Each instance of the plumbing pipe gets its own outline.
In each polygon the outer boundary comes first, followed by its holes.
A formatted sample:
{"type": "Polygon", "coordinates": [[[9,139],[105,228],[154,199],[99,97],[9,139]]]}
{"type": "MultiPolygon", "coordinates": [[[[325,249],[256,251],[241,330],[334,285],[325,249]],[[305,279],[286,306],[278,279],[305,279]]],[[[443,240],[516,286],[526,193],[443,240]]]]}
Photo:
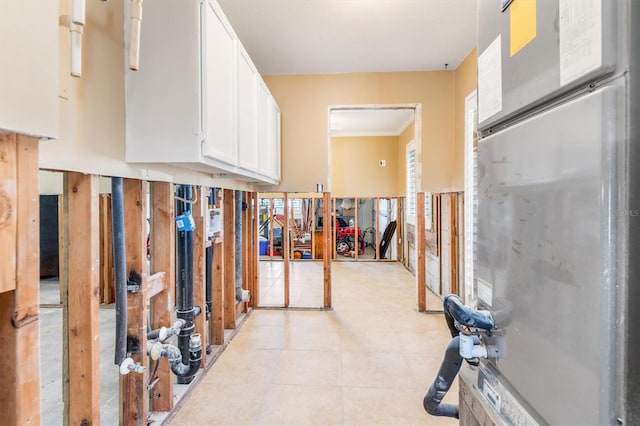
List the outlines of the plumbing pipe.
{"type": "Polygon", "coordinates": [[[236,190],[235,193],[235,293],[236,301],[240,302],[249,300],[249,291],[242,289],[242,275],[243,271],[242,268],[243,242],[242,233],[243,225],[242,221],[243,203],[242,198],[244,192],[236,190]]]}
{"type": "MultiPolygon", "coordinates": [[[[178,336],[178,347],[181,351],[183,364],[188,364],[190,357],[190,340],[191,336],[195,331],[194,319],[200,312],[200,308],[195,308],[193,302],[194,298],[193,287],[193,231],[189,231],[184,230],[178,232],[177,239],[177,260],[176,297],[177,307],[176,314],[177,318],[185,321],[185,325],[182,327],[178,336]]],[[[192,187],[188,185],[177,185],[177,198],[179,199],[176,210],[176,216],[179,216],[191,210],[192,187]]],[[[178,384],[189,384],[193,378],[192,376],[178,376],[178,384]]]]}
{"type": "Polygon", "coordinates": [[[483,345],[478,336],[468,335],[461,332],[459,336],[460,339],[459,342],[460,355],[465,359],[482,358],[487,358],[488,354],[487,347],[483,345]]]}
{"type": "Polygon", "coordinates": [[[69,26],[70,34],[70,62],[71,60],[70,68],[70,72],[73,77],[81,77],[82,73],[82,43],[83,25],[71,22],[69,26]]]}
{"type": "Polygon", "coordinates": [[[181,329],[186,325],[186,321],[182,319],[178,319],[172,326],[168,328],[164,327],[154,330],[149,331],[147,334],[147,340],[158,340],[159,342],[163,342],[171,336],[179,334],[181,329]]]}
{"type": "Polygon", "coordinates": [[[214,249],[213,244],[211,246],[206,248],[206,262],[205,285],[206,318],[207,320],[210,318],[212,310],[212,278],[213,270],[212,272],[213,251],[214,249]]]}
{"type": "MultiPolygon", "coordinates": [[[[212,243],[210,247],[207,248],[206,253],[206,264],[205,287],[206,316],[207,321],[210,317],[212,312],[212,286],[213,274],[212,267],[214,244],[212,243]]],[[[214,208],[216,200],[215,199],[215,195],[216,189],[212,187],[208,196],[208,208],[214,208]]],[[[208,224],[211,217],[207,216],[207,222],[208,224]]]]}
{"type": "Polygon", "coordinates": [[[443,360],[435,380],[428,390],[423,400],[423,406],[429,415],[459,418],[459,409],[457,405],[449,404],[443,404],[442,401],[452,384],[461,367],[463,358],[460,354],[460,338],[457,336],[451,340],[445,352],[445,356],[443,360]]]}
{"type": "Polygon", "coordinates": [[[132,372],[142,374],[147,368],[138,363],[135,363],[132,358],[125,358],[121,364],[119,370],[121,375],[126,375],[132,372]]]}
{"type": "Polygon", "coordinates": [[[132,0],[131,4],[130,23],[130,27],[129,60],[129,68],[134,71],[138,71],[139,66],[140,34],[141,30],[142,14],[142,8],[143,0],[132,0]]]}
{"type": "Polygon", "coordinates": [[[192,378],[199,370],[202,358],[202,346],[201,337],[199,333],[194,333],[190,336],[189,343],[189,360],[187,364],[183,363],[181,350],[176,346],[169,344],[163,344],[158,342],[154,343],[148,347],[148,354],[153,360],[157,360],[162,357],[167,358],[171,369],[178,378],[192,378]]]}
{"type": "Polygon", "coordinates": [[[82,73],[82,38],[86,14],[86,0],[72,0],[72,6],[71,17],[69,25],[70,35],[70,72],[73,77],[81,77],[82,73]]]}
{"type": "Polygon", "coordinates": [[[112,221],[113,257],[114,265],[116,319],[115,365],[121,365],[126,358],[127,350],[127,288],[126,265],[125,235],[124,230],[123,177],[114,177],[111,179],[112,221]]]}
{"type": "Polygon", "coordinates": [[[76,24],[83,25],[85,24],[86,8],[86,0],[73,0],[72,5],[71,22],[76,24]]]}

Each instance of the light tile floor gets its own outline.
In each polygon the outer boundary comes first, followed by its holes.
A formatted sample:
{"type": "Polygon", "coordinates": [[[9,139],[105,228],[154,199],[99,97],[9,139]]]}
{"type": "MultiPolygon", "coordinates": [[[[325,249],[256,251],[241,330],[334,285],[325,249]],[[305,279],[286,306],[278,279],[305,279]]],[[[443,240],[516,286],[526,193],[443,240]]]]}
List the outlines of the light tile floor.
{"type": "MultiPolygon", "coordinates": [[[[438,371],[444,350],[450,339],[443,315],[416,313],[414,277],[397,263],[334,262],[332,266],[333,298],[334,311],[254,310],[229,346],[201,381],[173,421],[173,425],[455,425],[458,420],[430,417],[422,407],[423,396],[438,371]]],[[[316,274],[322,275],[321,263],[305,262],[298,265],[309,265],[308,282],[316,283],[316,274]]],[[[444,401],[457,403],[457,380],[444,401]]],[[[441,308],[438,298],[429,293],[428,309],[441,308]]],[[[305,276],[305,272],[296,265],[298,275],[305,276]]],[[[302,289],[301,298],[307,290],[314,292],[318,289],[302,289]]]]}

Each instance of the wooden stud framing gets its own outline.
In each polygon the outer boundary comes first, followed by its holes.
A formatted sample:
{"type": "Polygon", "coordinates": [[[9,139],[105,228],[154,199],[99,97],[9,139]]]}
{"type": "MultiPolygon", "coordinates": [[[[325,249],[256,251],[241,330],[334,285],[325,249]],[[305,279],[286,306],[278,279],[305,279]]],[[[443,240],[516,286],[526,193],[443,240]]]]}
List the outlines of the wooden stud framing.
{"type": "Polygon", "coordinates": [[[223,226],[224,254],[224,327],[227,329],[236,329],[235,274],[235,241],[236,237],[235,226],[235,190],[223,189],[223,226]]]}
{"type": "Polygon", "coordinates": [[[452,201],[451,219],[452,239],[452,283],[451,292],[460,295],[459,275],[460,271],[460,262],[459,255],[460,251],[459,234],[459,226],[458,215],[460,211],[459,198],[458,193],[451,193],[452,201]]]}
{"type": "Polygon", "coordinates": [[[3,425],[40,424],[40,373],[39,309],[39,206],[38,169],[38,142],[36,138],[12,134],[0,134],[0,237],[2,241],[0,245],[0,287],[0,346],[4,352],[0,362],[3,383],[0,387],[0,410],[3,425]]]}
{"type": "Polygon", "coordinates": [[[289,233],[289,213],[288,194],[284,193],[283,197],[284,207],[284,227],[282,231],[284,262],[284,308],[288,307],[290,302],[290,272],[289,268],[290,264],[289,241],[290,236],[289,233]]]}
{"type": "Polygon", "coordinates": [[[269,254],[270,260],[273,260],[274,250],[274,229],[273,231],[274,225],[274,200],[269,198],[269,223],[270,221],[269,228],[269,254]]]}
{"type": "Polygon", "coordinates": [[[358,262],[359,256],[360,243],[359,238],[359,224],[358,220],[359,212],[359,200],[356,196],[354,199],[354,206],[355,204],[354,213],[355,217],[354,218],[354,246],[355,250],[354,259],[358,262]]]}
{"type": "MultiPolygon", "coordinates": [[[[250,199],[249,192],[243,191],[242,196],[243,206],[247,205],[247,209],[243,209],[241,216],[242,224],[242,234],[241,238],[242,244],[242,261],[241,265],[242,269],[242,279],[243,289],[251,291],[251,284],[249,279],[250,273],[250,259],[252,254],[250,237],[251,231],[250,219],[251,215],[249,203],[250,199]]],[[[247,302],[241,302],[242,308],[242,312],[247,312],[247,302]]]]}
{"type": "Polygon", "coordinates": [[[99,233],[99,201],[97,176],[71,172],[67,172],[64,177],[65,203],[65,222],[74,225],[68,227],[66,272],[68,286],[66,290],[67,299],[64,304],[66,311],[64,326],[67,330],[64,346],[68,354],[64,380],[69,386],[68,398],[65,402],[65,417],[70,425],[83,424],[100,424],[100,375],[99,308],[100,280],[99,274],[100,256],[99,233]]]}
{"type": "Polygon", "coordinates": [[[64,267],[65,269],[65,260],[64,235],[65,231],[64,220],[64,195],[58,195],[58,225],[59,247],[58,254],[59,252],[59,303],[62,304],[64,299],[63,288],[63,282],[66,281],[64,267]]]}
{"type": "Polygon", "coordinates": [[[315,259],[316,251],[316,243],[317,245],[315,233],[316,227],[316,222],[315,211],[316,207],[315,202],[315,198],[312,198],[311,201],[311,237],[311,259],[315,259]]]}
{"type": "Polygon", "coordinates": [[[324,286],[324,308],[331,308],[332,304],[332,296],[331,289],[332,291],[331,276],[331,259],[333,251],[330,249],[333,236],[331,222],[331,197],[330,193],[326,192],[323,195],[323,242],[322,240],[323,247],[323,264],[324,286]]]}
{"type": "Polygon", "coordinates": [[[124,179],[123,189],[124,193],[125,246],[127,258],[126,265],[127,276],[130,281],[137,275],[140,280],[138,292],[128,292],[127,296],[128,310],[127,308],[128,322],[127,331],[128,349],[134,362],[138,363],[146,368],[143,373],[131,373],[125,376],[120,376],[121,389],[120,396],[121,417],[120,424],[141,426],[147,424],[149,401],[147,388],[148,376],[146,335],[147,331],[147,294],[146,237],[146,182],[132,179],[124,179]]]}
{"type": "Polygon", "coordinates": [[[416,195],[416,244],[417,254],[416,277],[418,304],[418,311],[423,313],[426,309],[426,275],[425,252],[426,247],[425,224],[425,192],[418,192],[416,195]]]}
{"type": "Polygon", "coordinates": [[[222,239],[216,238],[213,242],[213,265],[212,270],[213,274],[212,278],[213,282],[212,295],[212,316],[209,324],[210,328],[210,334],[213,345],[224,345],[224,258],[223,254],[224,246],[222,239]]]}
{"type": "Polygon", "coordinates": [[[18,215],[17,210],[18,185],[17,172],[17,155],[18,143],[16,134],[0,134],[0,184],[0,228],[0,271],[0,293],[16,289],[16,247],[18,235],[17,228],[18,215]]]}
{"type": "Polygon", "coordinates": [[[163,272],[157,272],[149,277],[147,280],[147,297],[150,299],[167,289],[166,288],[166,274],[163,272]]]}
{"type": "MultiPolygon", "coordinates": [[[[202,347],[206,349],[207,345],[206,320],[206,292],[205,288],[206,282],[206,222],[207,194],[204,187],[193,187],[195,201],[192,205],[192,214],[195,224],[195,229],[193,232],[193,288],[194,306],[198,306],[202,309],[201,314],[194,318],[195,331],[201,335],[202,343],[202,347]]],[[[202,356],[201,368],[206,367],[206,356],[202,356]]]]}
{"type": "Polygon", "coordinates": [[[330,217],[329,225],[329,229],[332,237],[331,242],[331,247],[332,259],[335,259],[337,255],[336,243],[337,233],[336,207],[337,202],[334,198],[333,206],[331,204],[329,219],[330,217]]]}
{"type": "MultiPolygon", "coordinates": [[[[214,345],[220,345],[224,344],[224,292],[225,281],[224,260],[224,246],[222,238],[216,236],[212,242],[213,250],[212,281],[212,311],[211,318],[209,322],[211,342],[214,345]]],[[[220,208],[222,204],[219,195],[216,198],[216,207],[220,208]]]]}
{"type": "Polygon", "coordinates": [[[405,237],[403,233],[404,231],[404,225],[403,216],[404,212],[403,205],[403,199],[398,197],[396,204],[396,219],[397,223],[396,230],[396,234],[398,235],[396,247],[397,253],[398,261],[404,264],[404,239],[405,237]]]}
{"type": "MultiPolygon", "coordinates": [[[[173,183],[160,182],[154,182],[150,184],[151,204],[151,228],[150,237],[151,269],[153,273],[165,272],[165,290],[150,299],[151,317],[151,327],[155,329],[172,324],[174,320],[175,270],[175,244],[176,236],[175,213],[174,187],[173,183]]],[[[151,400],[151,408],[155,411],[171,411],[173,407],[173,388],[174,378],[167,361],[163,360],[158,367],[157,376],[159,380],[152,391],[151,400]]]]}
{"type": "Polygon", "coordinates": [[[259,235],[258,231],[259,221],[259,214],[258,193],[252,192],[250,198],[250,224],[252,245],[250,251],[251,255],[250,270],[251,293],[250,304],[251,307],[257,307],[259,304],[259,235]]]}
{"type": "Polygon", "coordinates": [[[110,196],[106,194],[102,194],[99,198],[100,224],[100,283],[101,303],[111,304],[115,302],[114,272],[112,238],[112,217],[110,196]]]}
{"type": "Polygon", "coordinates": [[[375,256],[376,260],[380,261],[380,228],[379,230],[380,224],[380,220],[379,222],[380,214],[380,199],[376,197],[376,207],[375,205],[376,212],[375,231],[376,229],[375,248],[375,256]]]}

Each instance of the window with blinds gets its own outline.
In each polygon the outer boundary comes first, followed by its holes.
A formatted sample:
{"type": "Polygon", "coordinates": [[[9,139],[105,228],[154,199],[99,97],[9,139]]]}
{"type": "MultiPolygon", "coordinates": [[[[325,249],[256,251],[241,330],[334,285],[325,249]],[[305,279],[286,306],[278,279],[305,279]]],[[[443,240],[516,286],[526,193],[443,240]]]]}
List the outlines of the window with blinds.
{"type": "Polygon", "coordinates": [[[476,96],[475,93],[467,98],[465,102],[465,178],[464,209],[464,255],[465,303],[473,305],[477,302],[475,281],[476,269],[475,263],[477,256],[477,222],[478,202],[477,179],[477,152],[476,148],[477,144],[476,138],[477,124],[477,111],[476,96]]]}
{"type": "Polygon", "coordinates": [[[416,190],[415,157],[415,148],[414,141],[406,145],[406,205],[405,209],[406,213],[406,222],[415,225],[416,205],[416,190]]]}

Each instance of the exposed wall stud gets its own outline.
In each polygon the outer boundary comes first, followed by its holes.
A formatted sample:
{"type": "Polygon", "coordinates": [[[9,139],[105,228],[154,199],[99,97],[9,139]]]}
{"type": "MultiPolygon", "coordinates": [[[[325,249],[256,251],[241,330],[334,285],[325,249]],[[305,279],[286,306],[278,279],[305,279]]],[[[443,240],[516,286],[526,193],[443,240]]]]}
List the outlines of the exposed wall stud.
{"type": "Polygon", "coordinates": [[[207,194],[204,187],[194,187],[194,191],[195,201],[192,205],[192,214],[195,224],[195,229],[193,232],[193,284],[194,306],[198,306],[202,309],[202,313],[194,318],[194,323],[196,328],[196,332],[201,335],[203,351],[201,366],[203,369],[206,365],[206,352],[207,342],[206,338],[207,334],[205,329],[206,325],[206,292],[205,288],[206,282],[206,222],[207,194]]]}
{"type": "Polygon", "coordinates": [[[380,199],[376,197],[375,204],[376,213],[375,228],[376,232],[375,243],[375,256],[376,260],[380,261],[380,236],[381,230],[379,229],[380,225],[380,199]]]}
{"type": "MultiPolygon", "coordinates": [[[[151,204],[151,224],[150,241],[151,269],[152,273],[165,272],[166,289],[150,299],[151,317],[151,327],[155,329],[173,324],[174,320],[175,294],[175,254],[176,236],[174,187],[173,183],[159,182],[154,182],[150,184],[151,204]]],[[[166,360],[161,360],[156,374],[159,380],[152,390],[151,407],[153,411],[171,411],[173,407],[173,385],[175,379],[166,360]]]]}
{"type": "Polygon", "coordinates": [[[323,194],[323,236],[322,240],[323,248],[323,264],[324,286],[324,308],[331,308],[332,304],[332,300],[331,265],[331,259],[333,251],[331,248],[331,244],[333,240],[331,213],[331,194],[327,192],[323,194]]]}
{"type": "Polygon", "coordinates": [[[416,195],[416,243],[417,255],[416,276],[416,280],[418,300],[418,311],[423,313],[426,309],[426,281],[425,277],[426,273],[425,256],[426,243],[425,226],[425,192],[418,192],[416,195]]]}
{"type": "Polygon", "coordinates": [[[121,389],[121,418],[120,424],[141,426],[147,424],[149,401],[147,387],[148,380],[146,335],[147,331],[147,294],[146,223],[146,182],[132,179],[124,179],[123,185],[124,199],[126,263],[127,276],[129,281],[138,281],[139,287],[137,292],[129,291],[127,295],[128,310],[127,345],[132,359],[146,369],[143,373],[132,373],[120,377],[121,389]]]}
{"type": "Polygon", "coordinates": [[[3,425],[40,424],[40,355],[39,332],[39,213],[38,166],[38,142],[36,138],[12,134],[0,134],[0,202],[0,237],[2,241],[0,248],[0,288],[0,346],[3,352],[0,362],[3,383],[0,387],[0,411],[3,425]]]}
{"type": "Polygon", "coordinates": [[[68,351],[68,375],[65,379],[69,387],[69,397],[65,402],[65,417],[71,425],[80,424],[98,424],[100,420],[100,351],[99,308],[100,280],[99,274],[100,256],[99,233],[99,204],[97,176],[66,171],[64,179],[65,203],[69,204],[65,211],[64,221],[69,223],[66,250],[68,256],[67,267],[65,272],[68,280],[67,300],[64,304],[66,311],[64,325],[67,330],[64,346],[68,351]]]}
{"type": "Polygon", "coordinates": [[[223,189],[223,207],[224,261],[224,327],[227,329],[236,329],[236,311],[235,288],[235,240],[236,236],[235,227],[235,190],[223,189]]]}
{"type": "Polygon", "coordinates": [[[288,194],[285,192],[283,196],[284,208],[284,226],[282,232],[282,249],[284,257],[284,307],[288,307],[290,302],[290,268],[289,237],[290,233],[289,224],[289,213],[288,194]]]}

